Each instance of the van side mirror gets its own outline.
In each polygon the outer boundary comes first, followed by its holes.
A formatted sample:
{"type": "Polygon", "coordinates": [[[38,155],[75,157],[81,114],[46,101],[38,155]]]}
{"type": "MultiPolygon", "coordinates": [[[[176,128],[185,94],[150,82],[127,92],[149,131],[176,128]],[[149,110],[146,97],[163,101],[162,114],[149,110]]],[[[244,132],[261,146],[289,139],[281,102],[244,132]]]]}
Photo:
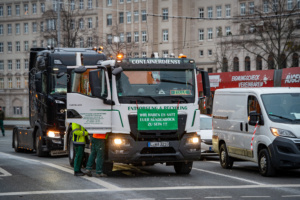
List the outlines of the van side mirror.
{"type": "Polygon", "coordinates": [[[42,72],[39,72],[35,74],[35,80],[34,78],[35,82],[35,88],[37,93],[41,93],[42,91],[42,72]]]}
{"type": "Polygon", "coordinates": [[[255,111],[251,111],[253,112],[250,112],[250,116],[248,117],[250,117],[249,121],[249,125],[255,126],[258,121],[258,125],[264,125],[264,123],[263,116],[255,111]]]}

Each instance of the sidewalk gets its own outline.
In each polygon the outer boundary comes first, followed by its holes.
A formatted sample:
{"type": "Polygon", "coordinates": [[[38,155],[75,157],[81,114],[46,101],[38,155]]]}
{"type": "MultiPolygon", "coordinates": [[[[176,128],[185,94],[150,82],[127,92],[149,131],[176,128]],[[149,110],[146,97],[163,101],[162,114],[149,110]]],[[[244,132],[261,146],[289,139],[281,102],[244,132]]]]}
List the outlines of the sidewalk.
{"type": "Polygon", "coordinates": [[[10,130],[15,126],[30,126],[29,120],[4,120],[4,127],[5,129],[10,130]]]}

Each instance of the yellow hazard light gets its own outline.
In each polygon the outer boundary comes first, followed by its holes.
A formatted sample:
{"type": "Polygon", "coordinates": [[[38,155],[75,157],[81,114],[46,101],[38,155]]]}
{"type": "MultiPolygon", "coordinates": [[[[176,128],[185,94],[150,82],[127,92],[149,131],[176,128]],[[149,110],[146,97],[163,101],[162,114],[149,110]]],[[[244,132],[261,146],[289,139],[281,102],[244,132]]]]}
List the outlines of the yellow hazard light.
{"type": "Polygon", "coordinates": [[[179,54],[178,58],[187,58],[187,56],[183,54],[179,54]]]}
{"type": "Polygon", "coordinates": [[[121,62],[124,56],[122,53],[118,53],[120,54],[117,54],[117,62],[121,62]]]}

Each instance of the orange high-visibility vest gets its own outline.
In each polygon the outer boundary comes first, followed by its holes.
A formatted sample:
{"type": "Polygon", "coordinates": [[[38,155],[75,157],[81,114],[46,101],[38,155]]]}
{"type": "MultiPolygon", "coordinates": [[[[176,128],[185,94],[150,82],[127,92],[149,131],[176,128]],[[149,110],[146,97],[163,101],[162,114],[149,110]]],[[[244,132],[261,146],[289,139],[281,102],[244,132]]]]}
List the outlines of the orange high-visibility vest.
{"type": "Polygon", "coordinates": [[[106,134],[93,134],[93,138],[100,139],[106,139],[106,134]]]}

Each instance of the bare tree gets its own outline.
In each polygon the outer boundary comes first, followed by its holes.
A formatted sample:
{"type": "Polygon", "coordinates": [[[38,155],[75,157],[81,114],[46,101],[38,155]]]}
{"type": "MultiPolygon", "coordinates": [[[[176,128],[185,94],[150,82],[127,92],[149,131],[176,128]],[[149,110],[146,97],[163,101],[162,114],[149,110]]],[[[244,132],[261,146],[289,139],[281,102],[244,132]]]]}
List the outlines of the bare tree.
{"type": "Polygon", "coordinates": [[[294,53],[300,51],[299,35],[299,19],[296,18],[299,14],[300,5],[293,4],[294,1],[282,0],[263,0],[261,4],[251,9],[241,18],[240,35],[234,38],[236,47],[241,47],[247,51],[266,61],[269,69],[279,69],[287,67],[287,59],[294,53]]]}
{"type": "Polygon", "coordinates": [[[92,23],[86,20],[86,10],[81,9],[73,3],[70,0],[60,1],[59,6],[55,6],[55,1],[53,2],[54,7],[48,8],[46,12],[43,14],[41,23],[45,23],[43,30],[41,26],[40,36],[46,40],[50,40],[53,46],[57,46],[59,45],[65,47],[76,47],[80,46],[89,47],[96,45],[97,38],[95,28],[91,27],[92,23]],[[60,44],[58,44],[59,36],[60,35],[60,44]],[[58,10],[61,17],[58,18],[58,10]],[[60,23],[60,27],[58,27],[58,23],[60,23]],[[82,42],[83,46],[79,43],[82,42]],[[91,39],[88,38],[92,38],[92,42],[91,39]]]}

